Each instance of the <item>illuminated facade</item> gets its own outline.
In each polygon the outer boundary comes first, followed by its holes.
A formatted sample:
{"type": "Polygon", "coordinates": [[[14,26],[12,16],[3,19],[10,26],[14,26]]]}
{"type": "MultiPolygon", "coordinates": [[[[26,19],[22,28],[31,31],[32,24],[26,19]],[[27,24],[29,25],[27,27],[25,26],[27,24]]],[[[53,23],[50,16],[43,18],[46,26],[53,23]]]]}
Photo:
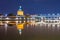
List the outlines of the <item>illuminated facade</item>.
{"type": "Polygon", "coordinates": [[[60,21],[60,16],[59,15],[55,15],[53,14],[51,15],[32,15],[31,17],[33,21],[38,22],[50,23],[59,23],[60,21]]]}
{"type": "Polygon", "coordinates": [[[26,15],[28,14],[24,15],[24,11],[23,13],[22,8],[20,5],[18,12],[17,10],[17,15],[15,16],[8,17],[7,14],[4,16],[0,14],[0,22],[3,21],[9,23],[9,24],[15,24],[15,22],[16,21],[18,23],[30,23],[28,24],[33,23],[39,23],[42,24],[40,23],[45,24],[60,24],[60,14],[57,13],[56,15],[54,14],[47,14],[43,15],[45,14],[40,15],[42,14],[38,15],[26,15]],[[14,21],[14,22],[10,22],[10,23],[8,22],[10,21],[14,21]]]}

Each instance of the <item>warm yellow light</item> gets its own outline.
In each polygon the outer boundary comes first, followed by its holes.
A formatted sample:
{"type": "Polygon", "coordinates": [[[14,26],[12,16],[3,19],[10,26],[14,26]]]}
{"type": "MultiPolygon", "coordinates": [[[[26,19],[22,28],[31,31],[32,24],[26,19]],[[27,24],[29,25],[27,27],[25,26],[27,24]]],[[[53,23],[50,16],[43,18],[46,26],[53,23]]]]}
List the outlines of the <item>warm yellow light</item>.
{"type": "Polygon", "coordinates": [[[19,10],[18,9],[17,15],[24,15],[24,12],[19,10]]]}
{"type": "Polygon", "coordinates": [[[17,24],[17,29],[24,29],[24,24],[17,24]]]}
{"type": "Polygon", "coordinates": [[[0,25],[3,25],[2,21],[0,21],[0,25]]]}

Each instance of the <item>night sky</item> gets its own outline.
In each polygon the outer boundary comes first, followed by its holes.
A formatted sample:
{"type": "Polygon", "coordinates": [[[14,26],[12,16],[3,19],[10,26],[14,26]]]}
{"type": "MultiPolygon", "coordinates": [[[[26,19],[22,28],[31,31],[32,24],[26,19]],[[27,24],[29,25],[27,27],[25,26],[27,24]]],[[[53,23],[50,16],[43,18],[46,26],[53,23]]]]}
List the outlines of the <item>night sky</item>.
{"type": "Polygon", "coordinates": [[[45,14],[52,13],[50,14],[54,13],[57,14],[55,13],[60,13],[60,0],[0,0],[0,13],[1,13],[5,14],[12,13],[16,14],[18,9],[19,5],[22,5],[23,10],[25,14],[45,14]]]}

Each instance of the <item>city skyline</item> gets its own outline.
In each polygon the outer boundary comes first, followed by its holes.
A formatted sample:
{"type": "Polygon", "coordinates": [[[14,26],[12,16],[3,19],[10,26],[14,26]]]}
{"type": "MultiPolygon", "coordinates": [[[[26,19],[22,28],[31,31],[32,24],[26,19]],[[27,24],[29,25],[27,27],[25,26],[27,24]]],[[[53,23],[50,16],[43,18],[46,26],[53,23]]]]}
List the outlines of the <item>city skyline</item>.
{"type": "Polygon", "coordinates": [[[0,40],[60,40],[60,0],[0,0],[0,40]]]}

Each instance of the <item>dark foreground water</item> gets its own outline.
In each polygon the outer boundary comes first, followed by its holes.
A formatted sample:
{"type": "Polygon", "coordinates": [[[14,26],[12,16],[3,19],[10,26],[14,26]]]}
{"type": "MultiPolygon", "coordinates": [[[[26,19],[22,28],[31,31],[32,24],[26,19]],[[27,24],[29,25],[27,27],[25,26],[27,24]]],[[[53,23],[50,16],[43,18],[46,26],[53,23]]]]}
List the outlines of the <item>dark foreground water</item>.
{"type": "Polygon", "coordinates": [[[33,26],[29,25],[28,26],[24,26],[24,29],[22,30],[22,34],[20,35],[18,30],[17,30],[16,26],[8,26],[6,31],[5,26],[0,26],[0,40],[60,40],[60,27],[55,27],[57,26],[53,27],[51,26],[49,27],[45,26],[41,26],[37,25],[39,26],[35,26],[31,25],[33,26]]]}

